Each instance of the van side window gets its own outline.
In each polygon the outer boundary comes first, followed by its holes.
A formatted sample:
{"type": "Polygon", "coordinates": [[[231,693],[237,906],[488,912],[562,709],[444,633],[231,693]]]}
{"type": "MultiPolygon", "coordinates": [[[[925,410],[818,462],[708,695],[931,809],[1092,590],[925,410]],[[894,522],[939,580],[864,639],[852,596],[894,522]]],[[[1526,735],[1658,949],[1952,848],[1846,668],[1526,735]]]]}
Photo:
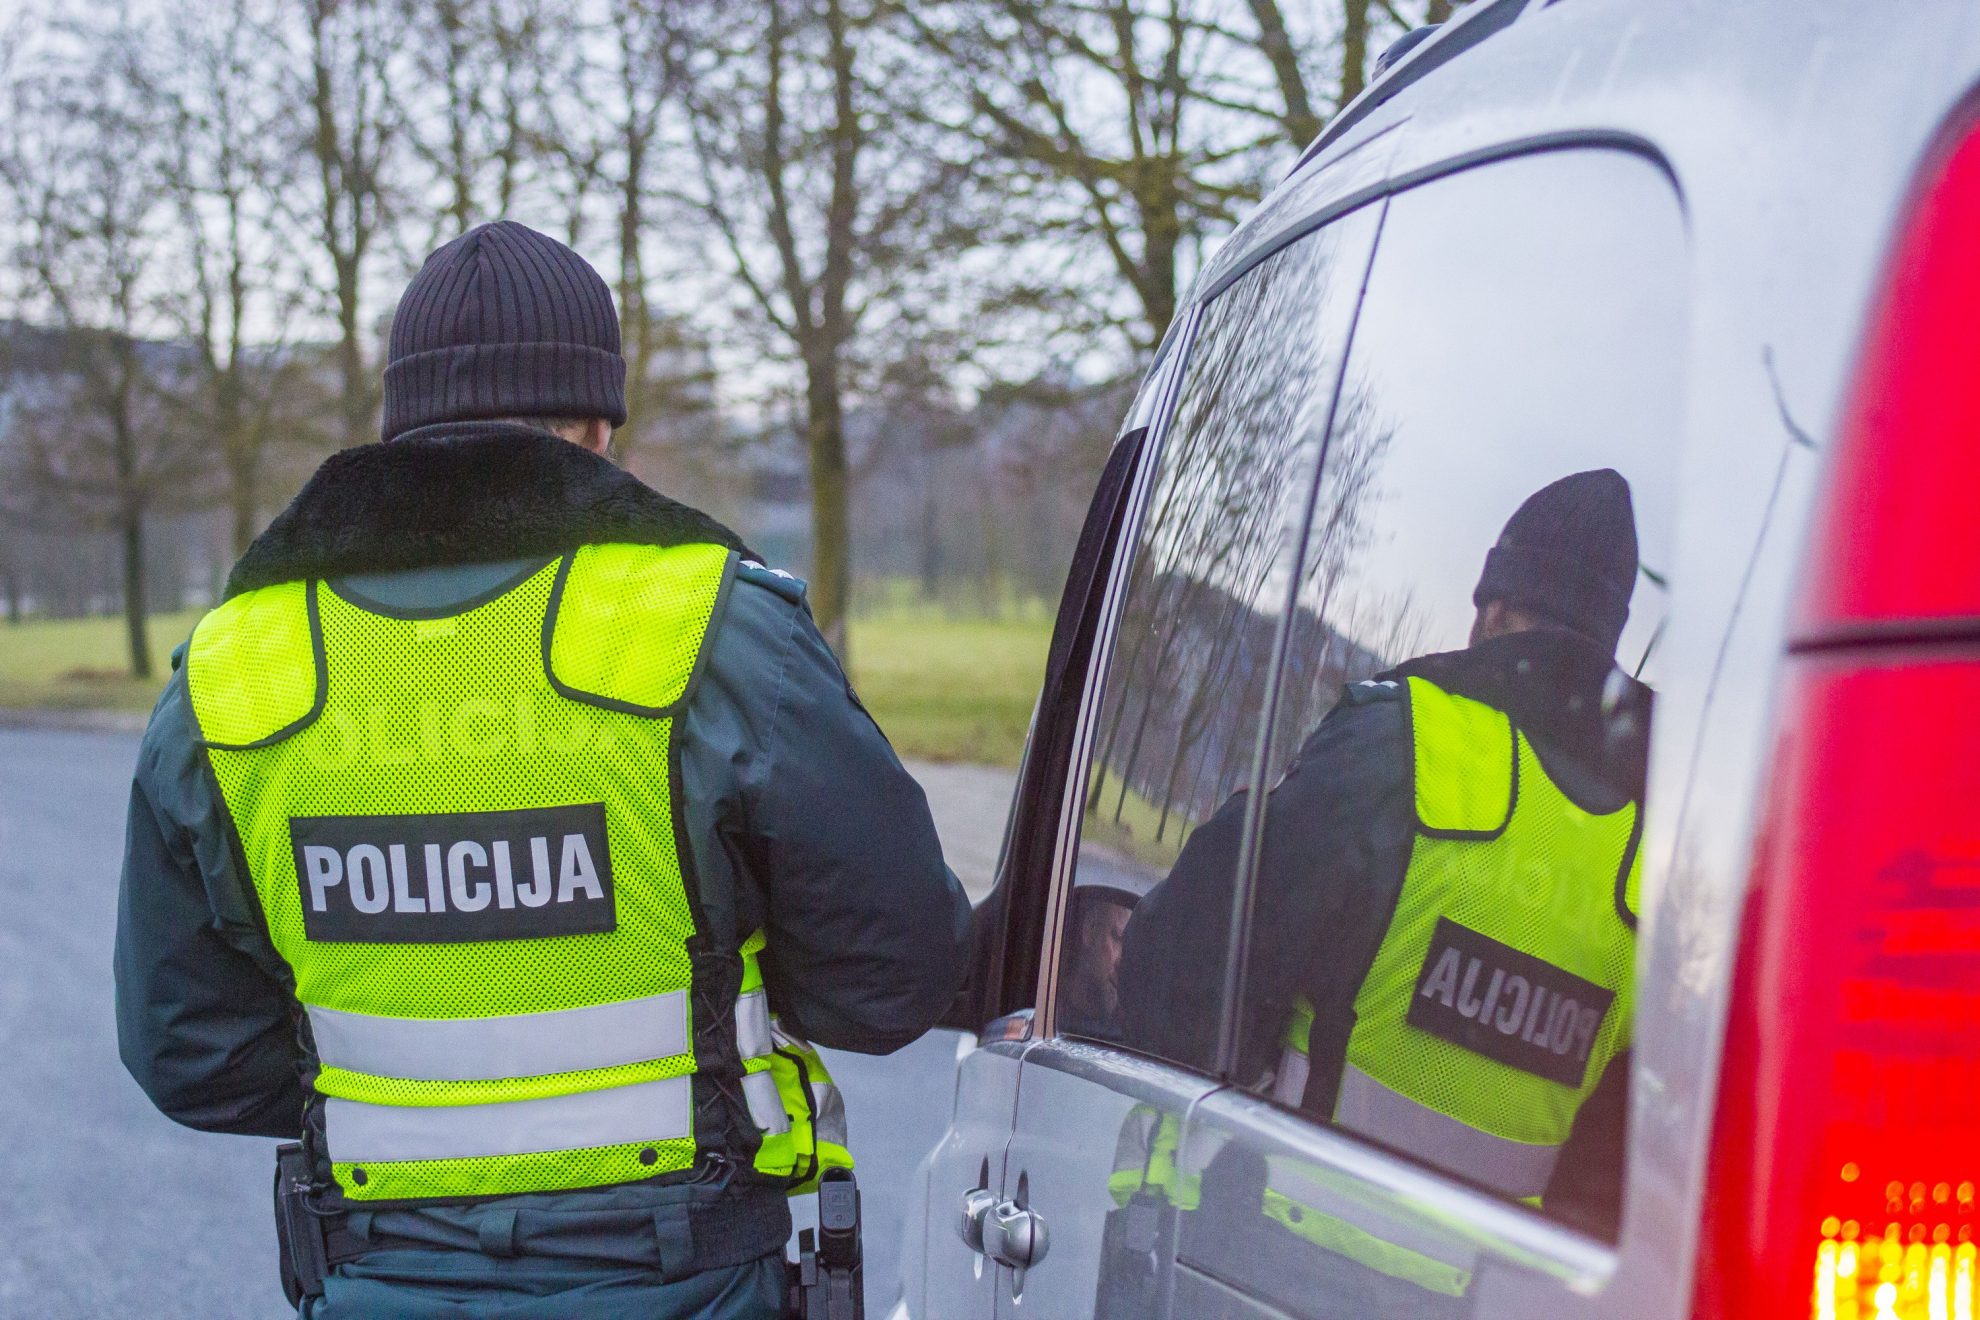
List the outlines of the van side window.
{"type": "Polygon", "coordinates": [[[1240,831],[1257,752],[1273,642],[1291,590],[1293,554],[1376,225],[1375,208],[1364,207],[1273,257],[1208,304],[1133,545],[1090,744],[1078,849],[1061,934],[1054,1017],[1059,1031],[1133,1046],[1206,1071],[1214,1056],[1228,940],[1234,854],[1216,842],[1240,831]],[[1148,888],[1199,858],[1199,885],[1225,896],[1224,916],[1193,929],[1169,949],[1152,951],[1163,1001],[1123,996],[1122,963],[1130,914],[1148,888]],[[1171,1004],[1168,991],[1180,984],[1188,993],[1171,1004]]]}
{"type": "Polygon", "coordinates": [[[1340,390],[1304,547],[1269,748],[1235,1080],[1298,1111],[1597,1234],[1613,1235],[1621,1203],[1645,812],[1673,809],[1645,798],[1658,642],[1668,610],[1685,334],[1686,249],[1681,212],[1664,173],[1634,154],[1580,149],[1519,158],[1439,179],[1391,198],[1340,390]]]}

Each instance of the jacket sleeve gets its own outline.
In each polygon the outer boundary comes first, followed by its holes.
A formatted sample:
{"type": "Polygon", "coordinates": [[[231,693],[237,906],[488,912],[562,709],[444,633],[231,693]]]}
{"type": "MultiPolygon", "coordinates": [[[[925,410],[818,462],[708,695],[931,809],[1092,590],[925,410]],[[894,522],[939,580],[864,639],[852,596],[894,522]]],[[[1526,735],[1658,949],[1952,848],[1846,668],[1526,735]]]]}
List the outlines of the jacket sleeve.
{"type": "Polygon", "coordinates": [[[303,1101],[290,995],[275,968],[273,951],[251,953],[259,937],[237,867],[224,810],[205,770],[181,673],[174,675],[145,735],[131,793],[114,954],[116,1012],[121,1060],[162,1113],[200,1130],[292,1138],[300,1132],[303,1101]]]}
{"type": "Polygon", "coordinates": [[[773,1005],[796,1031],[819,1045],[865,1053],[886,1053],[906,1045],[934,1026],[953,998],[966,967],[970,906],[962,887],[946,866],[925,796],[857,697],[806,609],[789,608],[773,715],[765,737],[764,762],[747,801],[747,850],[767,907],[765,974],[773,1005]]]}
{"type": "MultiPolygon", "coordinates": [[[[1329,1005],[1350,1001],[1385,932],[1406,868],[1410,831],[1407,735],[1398,703],[1343,703],[1323,721],[1267,798],[1249,933],[1248,974],[1239,1015],[1237,1079],[1249,1085],[1273,1066],[1293,998],[1307,993],[1323,1013],[1314,1038],[1316,1068],[1325,1066],[1329,1005]]],[[[1238,793],[1192,835],[1168,876],[1143,899],[1126,928],[1122,968],[1122,1000],[1130,1041],[1196,1067],[1211,1067],[1221,1007],[1203,972],[1178,977],[1176,970],[1224,967],[1246,796],[1238,793]]]]}

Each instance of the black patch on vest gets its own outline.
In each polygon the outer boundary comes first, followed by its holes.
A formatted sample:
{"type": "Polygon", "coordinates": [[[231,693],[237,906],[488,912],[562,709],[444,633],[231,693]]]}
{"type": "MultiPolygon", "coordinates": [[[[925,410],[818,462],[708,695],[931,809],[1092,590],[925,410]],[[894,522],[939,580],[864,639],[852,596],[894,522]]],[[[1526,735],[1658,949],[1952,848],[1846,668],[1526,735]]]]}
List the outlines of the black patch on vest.
{"type": "Polygon", "coordinates": [[[291,817],[290,825],[306,938],[319,942],[436,943],[526,939],[616,930],[615,898],[603,803],[503,811],[404,815],[291,817]]]}
{"type": "Polygon", "coordinates": [[[1583,1084],[1589,1057],[1615,993],[1561,968],[1444,918],[1439,918],[1405,1018],[1409,1024],[1469,1050],[1522,1070],[1578,1089],[1583,1084]]]}

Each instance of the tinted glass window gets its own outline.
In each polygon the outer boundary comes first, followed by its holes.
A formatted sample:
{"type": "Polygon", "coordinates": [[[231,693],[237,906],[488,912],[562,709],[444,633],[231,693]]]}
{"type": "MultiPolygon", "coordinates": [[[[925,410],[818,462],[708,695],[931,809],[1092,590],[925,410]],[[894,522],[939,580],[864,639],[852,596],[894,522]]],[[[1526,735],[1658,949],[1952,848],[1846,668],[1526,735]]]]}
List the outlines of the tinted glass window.
{"type": "Polygon", "coordinates": [[[1620,1195],[1647,759],[1658,641],[1667,615],[1684,340],[1685,258],[1682,218],[1664,174],[1634,156],[1590,151],[1541,155],[1474,169],[1391,199],[1329,434],[1314,515],[1302,549],[1280,700],[1274,715],[1241,1024],[1240,1080],[1277,1100],[1476,1184],[1598,1231],[1613,1231],[1620,1195]]]}
{"type": "Polygon", "coordinates": [[[1129,914],[1143,893],[1194,854],[1206,858],[1206,886],[1230,893],[1233,872],[1229,850],[1197,844],[1198,835],[1235,835],[1243,812],[1240,790],[1253,774],[1274,635],[1290,591],[1300,525],[1377,219],[1365,210],[1343,218],[1267,261],[1208,305],[1199,328],[1134,546],[1092,736],[1077,859],[1062,937],[1056,1008],[1061,1031],[1135,1044],[1197,1068],[1207,1066],[1214,1044],[1228,922],[1225,917],[1191,932],[1189,947],[1165,949],[1147,964],[1163,995],[1124,1005],[1122,959],[1129,914]],[[1175,966],[1188,966],[1190,1022],[1178,1026],[1164,1001],[1175,966]]]}

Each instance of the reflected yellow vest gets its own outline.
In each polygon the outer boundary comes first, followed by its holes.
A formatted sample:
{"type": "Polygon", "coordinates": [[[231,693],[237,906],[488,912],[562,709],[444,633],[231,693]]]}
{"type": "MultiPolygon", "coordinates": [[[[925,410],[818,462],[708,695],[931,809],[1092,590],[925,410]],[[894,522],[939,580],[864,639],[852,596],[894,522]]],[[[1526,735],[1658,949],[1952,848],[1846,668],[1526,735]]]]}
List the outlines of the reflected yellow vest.
{"type": "MultiPolygon", "coordinates": [[[[1353,1006],[1356,1016],[1333,1118],[1338,1123],[1510,1197],[1539,1198],[1577,1114],[1613,1057],[1629,1043],[1632,1031],[1640,818],[1637,803],[1600,816],[1582,810],[1551,781],[1530,744],[1502,711],[1411,677],[1407,688],[1414,760],[1415,841],[1395,913],[1353,1006]]],[[[1312,1009],[1302,1001],[1289,1028],[1278,1081],[1279,1098],[1295,1104],[1304,1090],[1312,1009]]]]}
{"type": "Polygon", "coordinates": [[[692,1076],[730,1029],[745,1070],[742,1088],[772,1170],[812,1144],[808,1110],[789,1114],[774,1075],[774,1040],[753,937],[738,951],[742,983],[715,1009],[693,983],[699,900],[682,863],[671,739],[735,565],[719,545],[582,547],[491,599],[446,617],[402,617],[359,607],[317,580],[273,586],[231,598],[198,625],[186,661],[191,700],[274,947],[288,965],[314,1041],[328,1161],[344,1195],[365,1202],[602,1187],[688,1168],[696,1157],[692,1076]]]}

